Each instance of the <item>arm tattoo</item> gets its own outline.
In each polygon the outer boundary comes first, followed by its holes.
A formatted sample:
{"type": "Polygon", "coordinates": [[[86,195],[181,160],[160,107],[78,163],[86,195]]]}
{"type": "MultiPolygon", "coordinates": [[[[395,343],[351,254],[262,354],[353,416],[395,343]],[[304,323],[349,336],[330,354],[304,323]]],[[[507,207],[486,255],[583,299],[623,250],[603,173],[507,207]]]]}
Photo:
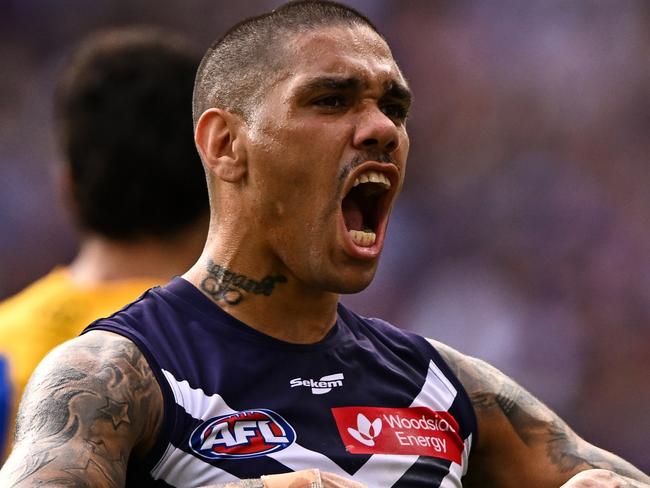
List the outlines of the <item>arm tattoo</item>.
{"type": "Polygon", "coordinates": [[[560,476],[566,476],[587,469],[597,468],[609,470],[626,477],[648,483],[650,478],[630,464],[617,456],[594,446],[581,439],[564,421],[541,402],[514,381],[490,365],[480,360],[463,355],[447,347],[436,344],[436,346],[462,383],[469,395],[479,421],[494,422],[498,417],[505,418],[516,435],[530,451],[532,455],[546,458],[560,476]]]}
{"type": "Polygon", "coordinates": [[[161,394],[157,383],[143,356],[133,343],[115,334],[93,332],[72,341],[50,355],[37,370],[27,388],[19,411],[16,428],[16,448],[7,463],[10,487],[50,485],[76,487],[116,487],[124,485],[127,463],[134,446],[143,446],[151,441],[160,424],[162,411],[161,394]]]}
{"type": "Polygon", "coordinates": [[[264,277],[261,281],[257,281],[249,277],[242,274],[238,274],[224,267],[209,260],[207,268],[207,274],[201,282],[200,287],[206,293],[216,302],[222,301],[229,305],[237,305],[250,293],[259,295],[270,296],[274,290],[276,284],[281,283],[286,283],[287,279],[285,275],[268,276],[264,277]]]}

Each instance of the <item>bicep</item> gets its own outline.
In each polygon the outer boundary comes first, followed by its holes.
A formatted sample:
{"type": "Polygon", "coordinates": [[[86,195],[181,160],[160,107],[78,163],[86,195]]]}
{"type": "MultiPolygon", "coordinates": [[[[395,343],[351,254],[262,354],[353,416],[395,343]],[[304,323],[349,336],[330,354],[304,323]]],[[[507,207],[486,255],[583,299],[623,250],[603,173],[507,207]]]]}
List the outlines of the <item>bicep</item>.
{"type": "Polygon", "coordinates": [[[36,370],[24,394],[17,419],[15,448],[2,471],[1,480],[12,486],[35,486],[46,479],[50,482],[57,480],[64,486],[124,486],[127,462],[134,447],[145,443],[158,427],[162,402],[160,390],[144,358],[134,344],[126,339],[109,333],[93,332],[69,342],[53,351],[36,370]]]}
{"type": "Polygon", "coordinates": [[[521,486],[558,487],[580,471],[596,468],[607,469],[633,479],[648,481],[648,477],[621,458],[590,444],[581,438],[555,413],[513,380],[485,362],[465,356],[443,345],[443,354],[467,390],[475,410],[478,422],[479,442],[472,454],[466,486],[482,486],[516,487],[521,486]]]}

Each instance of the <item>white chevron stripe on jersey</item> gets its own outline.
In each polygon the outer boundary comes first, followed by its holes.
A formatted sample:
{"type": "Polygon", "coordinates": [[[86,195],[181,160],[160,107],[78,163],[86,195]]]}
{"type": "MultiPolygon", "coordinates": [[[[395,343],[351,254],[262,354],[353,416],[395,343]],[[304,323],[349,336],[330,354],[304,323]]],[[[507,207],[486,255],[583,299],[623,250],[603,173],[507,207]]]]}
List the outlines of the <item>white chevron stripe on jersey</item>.
{"type": "Polygon", "coordinates": [[[323,454],[308,449],[296,443],[281,451],[268,455],[272,458],[283,464],[294,471],[305,469],[312,469],[317,466],[320,469],[343,477],[350,478],[350,474],[345,471],[333,461],[323,454]]]}
{"type": "Polygon", "coordinates": [[[401,455],[379,454],[373,454],[369,460],[354,474],[353,479],[370,487],[389,487],[398,481],[419,458],[417,455],[401,455]]]}
{"type": "Polygon", "coordinates": [[[161,479],[172,486],[186,488],[197,487],[220,483],[236,482],[241,479],[204,461],[170,444],[166,450],[164,462],[158,464],[151,474],[154,479],[161,479]]]}
{"type": "MultiPolygon", "coordinates": [[[[151,472],[153,479],[161,479],[173,486],[182,487],[200,486],[210,484],[232,482],[240,479],[208,463],[203,460],[169,444],[164,454],[151,472]]],[[[185,409],[188,414],[197,419],[203,420],[222,415],[226,415],[234,412],[217,393],[208,397],[202,390],[192,388],[186,380],[178,381],[169,371],[161,370],[172,390],[176,403],[185,409]]]]}
{"type": "MultiPolygon", "coordinates": [[[[293,470],[307,469],[315,467],[345,477],[351,478],[372,487],[389,487],[399,480],[418,459],[418,455],[402,455],[374,454],[352,477],[325,455],[308,449],[296,443],[269,456],[293,470]]],[[[199,486],[211,483],[222,483],[238,480],[234,476],[196,457],[170,445],[166,453],[152,472],[153,478],[162,479],[174,486],[199,486]]],[[[235,412],[219,394],[208,395],[201,389],[192,388],[186,380],[179,381],[168,371],[162,370],[172,390],[177,404],[184,408],[187,413],[197,419],[203,420],[235,412]]],[[[426,379],[421,390],[410,406],[424,406],[437,410],[447,411],[453,402],[457,391],[432,360],[430,361],[426,379]]],[[[463,455],[463,468],[459,465],[445,478],[440,486],[444,488],[458,487],[460,478],[467,464],[467,456],[471,442],[468,438],[463,455]]]]}
{"type": "MultiPolygon", "coordinates": [[[[403,475],[417,460],[419,456],[415,455],[405,455],[395,456],[374,454],[355,474],[354,479],[369,486],[390,486],[399,480],[403,475]]],[[[421,391],[411,403],[411,407],[418,406],[424,406],[436,410],[446,411],[450,408],[457,394],[456,390],[433,361],[430,361],[426,379],[421,391]]],[[[450,479],[447,483],[443,482],[440,486],[444,488],[455,486],[450,479]]],[[[467,443],[463,455],[469,451],[467,443]]],[[[466,467],[466,461],[463,462],[466,467]]]]}
{"type": "MultiPolygon", "coordinates": [[[[390,486],[399,480],[404,474],[417,460],[419,456],[415,455],[404,455],[374,454],[351,478],[372,487],[390,486]]],[[[434,362],[430,361],[426,379],[421,390],[410,406],[424,406],[437,410],[448,410],[456,395],[456,389],[447,380],[434,362]]],[[[323,455],[294,444],[290,447],[270,456],[293,470],[313,468],[316,460],[319,468],[342,476],[351,477],[335,463],[323,455]],[[319,456],[317,460],[314,456],[319,456]]]]}
{"type": "Polygon", "coordinates": [[[442,488],[462,488],[462,484],[461,480],[463,469],[463,467],[456,463],[452,462],[449,468],[449,472],[447,476],[442,480],[439,486],[442,488]]]}
{"type": "Polygon", "coordinates": [[[463,452],[461,461],[462,465],[452,462],[449,473],[442,481],[439,487],[450,488],[462,488],[461,478],[467,472],[468,462],[468,455],[471,445],[472,434],[470,434],[464,443],[465,447],[463,452]]]}
{"type": "MultiPolygon", "coordinates": [[[[171,372],[161,370],[172,387],[177,404],[184,408],[188,414],[197,419],[206,420],[212,417],[231,414],[237,412],[227,405],[224,399],[218,393],[208,396],[203,390],[192,388],[186,380],[178,382],[171,372]]],[[[323,454],[305,448],[296,443],[289,447],[268,456],[280,462],[293,470],[308,469],[313,468],[315,463],[332,473],[344,476],[350,475],[323,454]]]]}
{"type": "Polygon", "coordinates": [[[220,395],[216,394],[208,396],[203,390],[192,388],[189,384],[187,380],[178,381],[173,374],[163,369],[162,371],[173,392],[177,404],[185,409],[186,412],[193,417],[200,420],[207,420],[213,417],[230,414],[236,412],[226,404],[225,400],[220,395]]]}
{"type": "Polygon", "coordinates": [[[463,467],[462,476],[464,476],[467,472],[469,463],[468,462],[471,449],[473,434],[470,434],[466,440],[465,438],[464,445],[464,450],[462,454],[461,462],[463,467]]]}
{"type": "Polygon", "coordinates": [[[420,406],[424,406],[434,409],[432,410],[446,411],[450,408],[457,395],[457,391],[435,363],[430,360],[426,379],[422,389],[413,401],[411,407],[420,406]]]}

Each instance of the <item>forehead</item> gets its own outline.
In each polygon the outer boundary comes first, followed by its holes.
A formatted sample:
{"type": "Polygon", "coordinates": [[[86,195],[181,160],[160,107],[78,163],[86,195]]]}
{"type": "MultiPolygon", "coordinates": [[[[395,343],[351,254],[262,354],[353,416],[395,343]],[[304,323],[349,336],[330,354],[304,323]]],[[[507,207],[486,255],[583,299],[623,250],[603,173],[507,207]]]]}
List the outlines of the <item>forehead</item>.
{"type": "Polygon", "coordinates": [[[297,86],[315,77],[330,75],[359,78],[366,85],[370,86],[394,83],[406,86],[406,82],[395,61],[386,42],[376,33],[366,26],[334,26],[316,29],[294,35],[286,46],[289,61],[287,75],[289,86],[297,86]]]}

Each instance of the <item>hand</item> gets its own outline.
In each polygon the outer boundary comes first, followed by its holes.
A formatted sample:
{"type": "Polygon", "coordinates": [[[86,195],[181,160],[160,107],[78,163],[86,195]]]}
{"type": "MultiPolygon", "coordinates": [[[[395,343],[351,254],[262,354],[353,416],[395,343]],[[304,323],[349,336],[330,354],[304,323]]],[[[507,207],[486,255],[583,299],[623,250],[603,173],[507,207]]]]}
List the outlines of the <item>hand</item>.
{"type": "Polygon", "coordinates": [[[261,478],[216,485],[207,485],[200,488],[367,488],[365,485],[331,473],[323,472],[317,469],[307,469],[298,471],[280,474],[262,476],[261,478]]]}
{"type": "Polygon", "coordinates": [[[321,472],[321,479],[323,488],[367,488],[364,484],[347,479],[331,473],[325,472],[321,472]]]}
{"type": "Polygon", "coordinates": [[[629,478],[623,477],[612,471],[601,469],[590,469],[581,472],[570,479],[567,483],[563,484],[560,488],[638,488],[650,486],[646,484],[632,480],[629,478]]]}
{"type": "Polygon", "coordinates": [[[310,469],[289,473],[266,476],[262,477],[264,488],[367,488],[362,484],[328,472],[322,472],[317,469],[310,469]]]}

